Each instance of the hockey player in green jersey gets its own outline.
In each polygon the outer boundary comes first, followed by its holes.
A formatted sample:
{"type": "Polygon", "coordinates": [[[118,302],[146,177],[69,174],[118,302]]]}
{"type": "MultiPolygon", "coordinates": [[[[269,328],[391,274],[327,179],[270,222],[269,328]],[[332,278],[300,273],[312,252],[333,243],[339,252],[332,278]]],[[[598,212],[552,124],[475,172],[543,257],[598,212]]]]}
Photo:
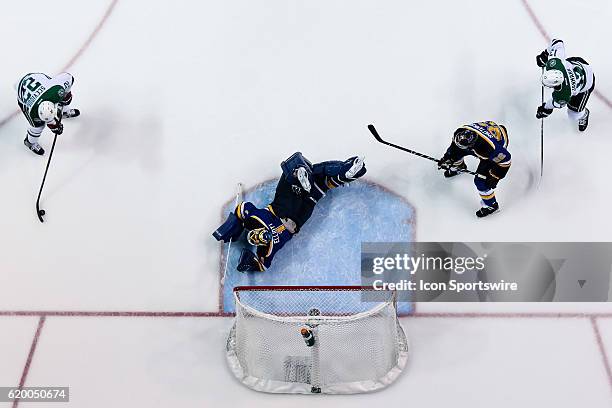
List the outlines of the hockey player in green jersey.
{"type": "Polygon", "coordinates": [[[49,76],[42,73],[29,73],[20,80],[17,86],[17,92],[18,106],[28,121],[29,125],[24,143],[31,151],[38,155],[43,155],[44,151],[38,141],[46,125],[56,135],[62,134],[63,128],[62,119],[77,117],[81,112],[77,109],[70,109],[69,106],[72,101],[71,88],[74,82],[73,76],[68,73],[62,73],[54,77],[49,76]]]}
{"type": "Polygon", "coordinates": [[[566,57],[565,47],[563,41],[558,39],[553,39],[549,47],[536,57],[536,62],[543,70],[541,80],[544,87],[553,88],[552,98],[539,107],[536,114],[537,119],[545,118],[551,114],[554,108],[562,108],[567,106],[567,112],[569,117],[578,123],[578,127],[581,132],[587,129],[589,118],[589,111],[586,107],[589,97],[595,87],[595,80],[593,72],[589,64],[583,59],[579,57],[566,57]]]}

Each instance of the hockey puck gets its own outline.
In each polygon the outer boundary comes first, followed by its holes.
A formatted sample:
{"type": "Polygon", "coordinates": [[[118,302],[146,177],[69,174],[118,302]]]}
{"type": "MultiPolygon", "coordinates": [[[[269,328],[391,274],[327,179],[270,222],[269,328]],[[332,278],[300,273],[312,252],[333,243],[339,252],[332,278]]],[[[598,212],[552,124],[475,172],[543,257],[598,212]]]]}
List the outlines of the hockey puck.
{"type": "Polygon", "coordinates": [[[45,210],[39,210],[39,214],[40,216],[44,216],[45,214],[45,210]]]}

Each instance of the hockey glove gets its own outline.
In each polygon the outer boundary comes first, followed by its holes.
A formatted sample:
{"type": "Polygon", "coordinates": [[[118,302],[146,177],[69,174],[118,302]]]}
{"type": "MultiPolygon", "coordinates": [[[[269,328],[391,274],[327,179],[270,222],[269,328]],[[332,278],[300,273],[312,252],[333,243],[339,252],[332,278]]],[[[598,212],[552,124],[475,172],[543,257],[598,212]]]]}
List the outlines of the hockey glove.
{"type": "Polygon", "coordinates": [[[239,263],[236,269],[241,272],[245,272],[262,271],[263,268],[257,257],[254,253],[244,247],[240,256],[239,263]]]}
{"type": "Polygon", "coordinates": [[[60,122],[54,122],[56,123],[51,123],[47,125],[50,130],[56,135],[61,135],[63,132],[63,124],[60,122]]]}
{"type": "Polygon", "coordinates": [[[549,55],[548,50],[544,50],[544,51],[536,56],[536,62],[539,67],[545,67],[548,60],[549,55]]]}
{"type": "Polygon", "coordinates": [[[438,170],[442,169],[447,170],[451,168],[453,164],[454,161],[453,161],[448,153],[445,153],[443,157],[439,159],[437,163],[438,165],[438,170]]]}
{"type": "Polygon", "coordinates": [[[542,105],[537,108],[536,118],[538,119],[542,119],[547,117],[552,114],[553,110],[554,109],[548,109],[544,106],[546,105],[542,105]]]}
{"type": "Polygon", "coordinates": [[[65,94],[63,99],[59,103],[60,106],[63,107],[69,105],[72,101],[72,94],[71,92],[67,92],[69,93],[65,94]]]}

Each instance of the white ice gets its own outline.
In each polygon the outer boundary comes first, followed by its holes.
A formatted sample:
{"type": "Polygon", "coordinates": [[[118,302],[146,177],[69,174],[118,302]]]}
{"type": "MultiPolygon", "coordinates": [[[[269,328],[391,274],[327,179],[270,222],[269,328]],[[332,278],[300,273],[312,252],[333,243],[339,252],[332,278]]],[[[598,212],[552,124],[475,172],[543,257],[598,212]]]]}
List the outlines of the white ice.
{"type": "MultiPolygon", "coordinates": [[[[220,245],[209,236],[221,220],[220,207],[232,197],[238,180],[248,187],[278,175],[280,161],[299,149],[314,161],[365,155],[369,178],[407,198],[417,209],[417,239],[426,241],[612,241],[609,186],[612,109],[594,95],[589,103],[591,122],[586,133],[578,133],[563,111],[545,121],[545,171],[538,187],[540,122],[533,118],[541,97],[535,56],[546,44],[520,0],[429,1],[425,2],[357,0],[298,1],[282,0],[217,2],[118,0],[106,22],[68,70],[75,76],[74,103],[84,115],[65,124],[65,132],[58,140],[43,200],[47,215],[44,225],[36,219],[34,203],[46,160],[32,154],[22,146],[27,122],[19,115],[0,126],[0,311],[159,311],[217,312],[220,245]],[[503,211],[487,220],[474,219],[479,200],[469,177],[445,180],[431,163],[375,143],[365,126],[373,122],[385,138],[435,156],[442,154],[456,125],[477,120],[496,120],[508,126],[513,167],[497,193],[503,211]]],[[[436,407],[518,407],[610,407],[612,388],[601,350],[612,360],[612,318],[519,318],[417,317],[401,319],[412,344],[411,363],[397,385],[377,394],[351,397],[315,398],[257,394],[241,386],[226,369],[223,350],[231,318],[47,317],[24,385],[71,385],[71,407],[85,407],[322,406],[370,407],[373,403],[436,407]]],[[[26,72],[59,73],[81,48],[114,1],[32,0],[3,3],[0,18],[3,57],[0,66],[0,121],[17,109],[13,85],[26,72]]],[[[549,34],[564,39],[570,55],[584,56],[594,67],[599,92],[612,99],[610,46],[612,3],[602,0],[585,2],[540,0],[529,3],[549,34]]],[[[38,318],[5,316],[0,317],[0,387],[19,384],[38,318]]],[[[420,306],[419,311],[454,312],[612,312],[609,304],[436,305],[420,306]]],[[[46,132],[41,143],[48,151],[53,137],[46,132]]]]}

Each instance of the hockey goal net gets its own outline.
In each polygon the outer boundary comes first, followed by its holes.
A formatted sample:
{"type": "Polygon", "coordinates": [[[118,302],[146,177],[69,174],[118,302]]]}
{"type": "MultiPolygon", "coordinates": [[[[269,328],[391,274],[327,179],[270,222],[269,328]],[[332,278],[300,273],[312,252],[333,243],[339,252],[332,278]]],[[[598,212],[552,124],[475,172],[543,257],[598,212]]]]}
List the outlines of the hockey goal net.
{"type": "Polygon", "coordinates": [[[227,343],[227,359],[233,374],[246,386],[259,391],[278,393],[319,393],[344,394],[374,391],[385,387],[398,378],[407,361],[408,349],[406,338],[397,318],[396,293],[391,291],[374,291],[370,288],[355,286],[274,286],[262,287],[244,286],[234,288],[236,318],[227,343]]]}

